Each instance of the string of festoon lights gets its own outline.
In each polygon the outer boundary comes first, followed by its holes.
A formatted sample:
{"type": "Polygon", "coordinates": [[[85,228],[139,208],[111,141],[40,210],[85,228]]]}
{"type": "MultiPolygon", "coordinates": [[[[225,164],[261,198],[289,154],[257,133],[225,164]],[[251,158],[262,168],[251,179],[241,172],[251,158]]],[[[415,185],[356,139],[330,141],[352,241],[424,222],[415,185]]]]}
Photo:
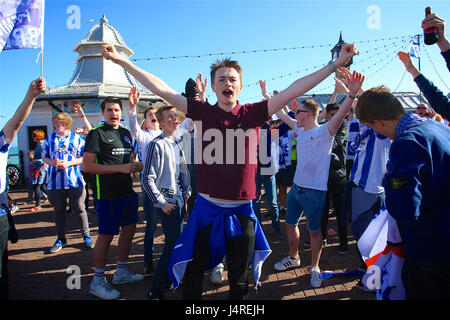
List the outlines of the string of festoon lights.
{"type": "MultiPolygon", "coordinates": [[[[270,53],[273,52],[284,52],[288,51],[321,48],[333,47],[335,43],[333,44],[322,44],[303,46],[286,47],[278,48],[254,49],[244,50],[238,51],[222,52],[218,52],[195,55],[184,55],[172,56],[158,57],[136,58],[130,59],[135,62],[142,61],[152,62],[170,60],[187,59],[199,59],[205,57],[228,56],[232,56],[242,54],[270,53]]],[[[406,36],[401,36],[378,39],[368,40],[362,40],[353,42],[354,44],[371,43],[375,43],[384,41],[404,39],[405,38],[410,38],[413,36],[410,35],[406,36]]]]}
{"type": "Polygon", "coordinates": [[[424,48],[424,50],[428,59],[431,64],[437,75],[440,80],[449,91],[450,91],[450,89],[447,85],[446,83],[442,78],[440,74],[437,70],[437,69],[434,64],[430,56],[429,55],[428,51],[425,49],[426,47],[427,46],[423,46],[424,48]]]}
{"type": "MultiPolygon", "coordinates": [[[[358,66],[377,58],[377,61],[369,64],[367,68],[362,68],[358,71],[366,75],[366,78],[370,77],[386,67],[396,58],[396,52],[400,49],[405,50],[404,45],[412,39],[415,35],[399,36],[368,40],[362,40],[351,42],[357,45],[360,49],[360,53],[354,61],[352,66],[358,66]],[[387,61],[387,62],[370,75],[366,73],[381,63],[387,61]],[[364,46],[373,44],[375,47],[363,50],[364,46]]],[[[253,54],[282,53],[292,51],[299,51],[307,49],[326,48],[334,47],[337,44],[321,44],[276,48],[253,49],[225,52],[218,52],[194,55],[180,55],[174,56],[138,58],[130,59],[135,62],[146,61],[149,63],[167,61],[194,59],[199,60],[205,57],[228,57],[242,54],[246,55],[253,54]]],[[[310,72],[318,69],[324,66],[324,64],[317,64],[319,65],[310,66],[287,73],[261,79],[267,83],[282,79],[296,76],[298,78],[301,74],[310,72]]],[[[335,84],[333,80],[331,85],[324,86],[320,86],[314,89],[314,93],[319,93],[334,88],[335,84]]],[[[258,79],[242,86],[246,88],[254,86],[259,86],[259,79],[258,79]]],[[[241,102],[245,102],[249,100],[261,99],[261,95],[253,97],[242,97],[241,102]]],[[[213,98],[211,92],[207,96],[208,99],[213,98]]],[[[308,93],[313,95],[313,92],[308,93]]]]}
{"type": "MultiPolygon", "coordinates": [[[[406,37],[402,37],[402,41],[396,42],[391,42],[372,49],[361,50],[357,60],[355,58],[352,67],[366,64],[367,66],[357,70],[369,78],[383,70],[393,61],[397,58],[397,52],[400,50],[404,50],[405,44],[408,43],[410,38],[406,37]],[[380,67],[373,72],[368,73],[373,69],[378,66],[380,67]],[[370,56],[365,54],[375,51],[370,56]],[[370,62],[375,59],[378,59],[374,62],[370,62]]],[[[321,65],[310,66],[306,68],[270,78],[266,79],[261,79],[266,83],[286,77],[295,76],[311,70],[316,70],[324,66],[326,64],[319,64],[321,65]]],[[[316,88],[309,92],[308,94],[317,94],[329,90],[335,86],[335,82],[332,80],[332,84],[316,88]]],[[[244,97],[239,101],[244,102],[252,100],[262,99],[262,95],[250,97],[244,97]]],[[[259,81],[245,85],[244,87],[248,87],[256,85],[259,85],[259,81]]]]}

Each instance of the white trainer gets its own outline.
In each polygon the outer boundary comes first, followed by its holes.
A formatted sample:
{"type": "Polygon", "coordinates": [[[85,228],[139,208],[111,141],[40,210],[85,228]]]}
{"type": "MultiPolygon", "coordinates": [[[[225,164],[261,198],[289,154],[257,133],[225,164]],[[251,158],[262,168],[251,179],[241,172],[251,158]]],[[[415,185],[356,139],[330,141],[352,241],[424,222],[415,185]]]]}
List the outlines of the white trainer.
{"type": "Polygon", "coordinates": [[[289,256],[286,257],[280,261],[274,264],[274,268],[279,271],[282,271],[287,270],[291,268],[295,268],[300,266],[300,257],[296,259],[293,259],[289,256]]]}
{"type": "Polygon", "coordinates": [[[210,278],[211,282],[215,284],[220,284],[224,281],[223,276],[224,269],[224,265],[223,263],[219,263],[213,270],[213,271],[210,278]]]}
{"type": "Polygon", "coordinates": [[[101,283],[95,286],[93,281],[91,282],[90,291],[92,295],[105,300],[111,300],[118,299],[120,296],[120,292],[113,288],[109,282],[108,282],[104,279],[101,283]]]}
{"type": "Polygon", "coordinates": [[[127,270],[126,272],[119,276],[116,271],[113,277],[112,283],[116,285],[129,283],[138,282],[144,279],[144,275],[142,274],[137,274],[127,270]]]}
{"type": "Polygon", "coordinates": [[[318,267],[315,267],[311,268],[311,280],[310,282],[312,287],[318,288],[321,287],[322,283],[322,278],[320,274],[320,268],[318,267]]]}

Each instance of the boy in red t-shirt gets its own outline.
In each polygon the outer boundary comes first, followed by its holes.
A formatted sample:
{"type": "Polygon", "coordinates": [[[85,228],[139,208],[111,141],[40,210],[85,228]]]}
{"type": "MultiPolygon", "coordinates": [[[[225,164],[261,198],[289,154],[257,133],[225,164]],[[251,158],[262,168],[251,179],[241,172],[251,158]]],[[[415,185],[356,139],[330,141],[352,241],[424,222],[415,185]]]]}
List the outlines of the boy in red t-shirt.
{"type": "Polygon", "coordinates": [[[219,263],[226,251],[230,292],[230,299],[246,299],[248,288],[247,274],[249,262],[259,255],[259,261],[253,261],[255,269],[255,280],[258,281],[262,263],[271,249],[263,245],[265,241],[264,234],[259,232],[260,226],[251,207],[251,200],[256,198],[257,147],[260,127],[274,114],[294,99],[313,88],[342,66],[346,65],[349,59],[358,53],[354,45],[344,44],[338,58],[317,71],[295,81],[287,88],[269,100],[251,104],[241,105],[237,100],[242,87],[242,70],[238,63],[229,59],[219,61],[211,66],[211,88],[215,92],[218,102],[214,105],[189,99],[176,92],[160,79],[152,74],[137,67],[128,59],[118,53],[112,44],[103,45],[103,57],[121,66],[152,92],[161,97],[195,121],[198,130],[195,160],[198,166],[197,202],[190,219],[183,233],[196,229],[193,233],[198,240],[189,247],[181,238],[175,247],[172,260],[181,259],[175,249],[183,246],[183,257],[188,252],[187,261],[174,261],[168,266],[177,265],[173,279],[175,288],[183,278],[184,285],[183,298],[188,299],[201,299],[203,273],[208,268],[213,267],[219,263]],[[226,232],[226,237],[216,241],[212,234],[221,235],[226,232]],[[261,255],[256,252],[261,244],[260,250],[268,253],[261,255]],[[179,263],[188,264],[180,268],[179,263]],[[198,225],[194,226],[192,221],[196,221],[198,225]],[[216,243],[223,240],[227,243],[216,243]]]}

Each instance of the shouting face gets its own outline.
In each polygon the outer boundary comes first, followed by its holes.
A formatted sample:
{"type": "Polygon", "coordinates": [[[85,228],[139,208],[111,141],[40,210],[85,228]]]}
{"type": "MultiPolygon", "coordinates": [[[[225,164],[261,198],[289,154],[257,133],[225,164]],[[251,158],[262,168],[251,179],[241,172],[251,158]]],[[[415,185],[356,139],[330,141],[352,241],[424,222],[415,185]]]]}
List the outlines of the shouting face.
{"type": "Polygon", "coordinates": [[[102,113],[106,123],[116,129],[119,127],[120,121],[122,117],[122,110],[119,104],[117,103],[107,103],[102,113]]]}
{"type": "Polygon", "coordinates": [[[236,69],[228,67],[222,67],[217,70],[215,74],[215,78],[213,84],[211,85],[212,89],[216,94],[218,100],[219,106],[223,107],[227,109],[232,109],[237,103],[237,99],[242,87],[239,73],[236,69]]]}

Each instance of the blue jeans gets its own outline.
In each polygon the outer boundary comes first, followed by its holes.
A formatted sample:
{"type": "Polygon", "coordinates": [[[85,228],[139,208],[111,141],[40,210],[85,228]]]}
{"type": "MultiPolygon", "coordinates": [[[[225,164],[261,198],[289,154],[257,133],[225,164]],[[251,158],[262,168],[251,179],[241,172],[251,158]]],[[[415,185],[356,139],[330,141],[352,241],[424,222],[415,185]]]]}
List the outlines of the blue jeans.
{"type": "Polygon", "coordinates": [[[287,196],[287,201],[286,224],[293,226],[297,226],[304,212],[307,219],[307,227],[310,232],[316,232],[321,230],[321,223],[322,215],[326,198],[326,191],[308,189],[300,187],[295,184],[293,184],[287,196]]]}
{"type": "Polygon", "coordinates": [[[164,248],[156,268],[150,291],[152,295],[156,296],[160,295],[165,285],[170,284],[170,281],[167,270],[174,246],[183,229],[184,217],[185,213],[183,200],[178,198],[177,201],[177,208],[169,215],[165,214],[160,208],[155,208],[160,217],[165,239],[164,248]]]}
{"type": "Polygon", "coordinates": [[[260,208],[262,197],[261,188],[261,184],[265,184],[264,185],[265,194],[271,217],[272,221],[272,227],[279,228],[280,221],[278,203],[277,203],[276,180],[275,175],[268,176],[266,175],[261,176],[258,172],[256,185],[257,189],[257,198],[252,201],[252,203],[255,214],[260,222],[262,221],[261,213],[260,208]]]}
{"type": "Polygon", "coordinates": [[[144,239],[144,262],[146,263],[152,260],[153,256],[154,248],[154,238],[157,227],[158,213],[157,209],[156,209],[146,193],[147,192],[142,192],[142,203],[145,216],[146,223],[144,239]]]}

